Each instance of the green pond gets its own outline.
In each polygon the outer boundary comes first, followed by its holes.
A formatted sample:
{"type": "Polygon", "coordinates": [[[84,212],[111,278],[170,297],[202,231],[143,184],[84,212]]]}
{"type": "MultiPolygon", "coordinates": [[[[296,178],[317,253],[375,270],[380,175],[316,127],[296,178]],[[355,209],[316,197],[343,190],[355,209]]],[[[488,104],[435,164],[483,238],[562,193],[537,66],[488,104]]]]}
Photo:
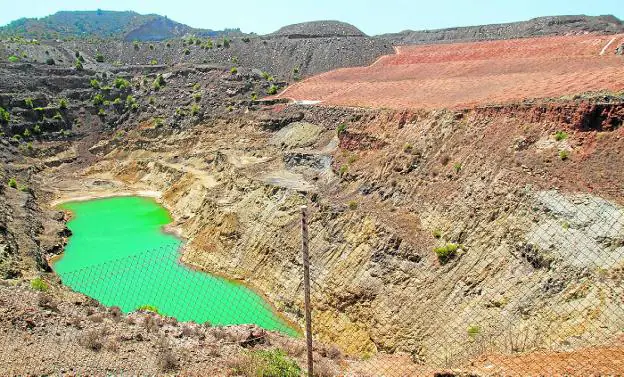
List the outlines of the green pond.
{"type": "Polygon", "coordinates": [[[255,324],[269,330],[275,330],[295,336],[299,333],[277,314],[270,304],[252,290],[241,284],[189,268],[179,261],[179,253],[182,241],[173,235],[164,232],[163,227],[172,221],[168,212],[152,199],[140,197],[117,197],[65,203],[59,207],[74,213],[68,226],[73,233],[63,255],[54,264],[54,270],[61,278],[64,284],[97,300],[107,306],[118,306],[126,313],[148,305],[157,308],[159,313],[182,320],[216,325],[255,324]]]}

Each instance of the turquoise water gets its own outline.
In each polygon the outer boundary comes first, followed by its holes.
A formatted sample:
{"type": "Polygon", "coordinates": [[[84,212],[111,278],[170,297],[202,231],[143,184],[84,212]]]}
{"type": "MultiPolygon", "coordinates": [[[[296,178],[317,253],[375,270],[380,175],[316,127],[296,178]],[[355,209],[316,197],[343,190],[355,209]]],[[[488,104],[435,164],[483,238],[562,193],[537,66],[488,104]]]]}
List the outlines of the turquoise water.
{"type": "Polygon", "coordinates": [[[255,324],[269,330],[276,330],[294,336],[298,333],[280,317],[266,301],[252,290],[238,283],[188,268],[179,261],[179,249],[182,243],[177,237],[163,232],[163,226],[171,222],[168,212],[152,199],[140,197],[117,197],[62,204],[61,208],[73,212],[73,218],[67,225],[73,233],[63,255],[53,266],[65,285],[96,299],[106,306],[118,306],[125,312],[130,312],[146,305],[155,306],[161,314],[174,317],[181,321],[208,322],[213,325],[255,324]]]}

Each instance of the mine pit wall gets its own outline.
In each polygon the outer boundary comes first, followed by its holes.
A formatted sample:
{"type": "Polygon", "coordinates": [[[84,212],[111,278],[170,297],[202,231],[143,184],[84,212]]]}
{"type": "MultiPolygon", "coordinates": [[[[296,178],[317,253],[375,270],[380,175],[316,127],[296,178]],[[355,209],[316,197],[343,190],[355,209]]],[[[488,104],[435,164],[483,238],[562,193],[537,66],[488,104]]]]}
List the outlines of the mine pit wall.
{"type": "MultiPolygon", "coordinates": [[[[299,241],[299,205],[310,203],[310,240],[313,286],[314,327],[319,340],[338,343],[347,353],[404,352],[417,362],[459,364],[483,352],[506,352],[542,349],[566,350],[609,342],[621,332],[622,259],[608,266],[580,265],[551,242],[547,253],[539,248],[541,225],[567,221],[565,215],[553,210],[559,202],[578,213],[598,202],[615,216],[622,216],[624,171],[613,167],[622,166],[624,145],[623,105],[571,103],[491,107],[462,111],[397,112],[316,107],[287,110],[303,112],[305,120],[325,127],[328,133],[335,133],[339,123],[347,124],[332,159],[336,180],[314,193],[304,194],[266,184],[250,177],[250,168],[237,166],[222,155],[234,152],[240,132],[254,142],[245,147],[271,157],[283,152],[267,143],[272,133],[258,128],[254,117],[221,123],[217,127],[189,130],[177,140],[142,139],[143,150],[134,150],[135,139],[115,148],[102,162],[86,172],[89,176],[106,175],[132,186],[163,191],[162,203],[171,210],[178,229],[189,241],[183,257],[185,262],[228,277],[243,279],[261,292],[292,320],[302,323],[302,272],[299,241]],[[191,172],[164,162],[157,154],[174,150],[181,160],[202,157],[217,186],[212,187],[191,172]],[[449,243],[462,245],[456,257],[444,265],[438,261],[432,249],[449,243]],[[559,142],[553,139],[555,131],[567,131],[568,138],[559,142]],[[570,151],[568,160],[559,159],[560,150],[570,151]],[[478,335],[468,332],[468,328],[478,328],[478,335]],[[513,341],[521,336],[524,340],[520,346],[513,341]]],[[[609,239],[615,243],[624,241],[624,225],[591,211],[588,222],[577,226],[580,232],[592,227],[613,230],[609,239]]],[[[598,257],[613,249],[597,249],[598,257]]],[[[596,236],[590,233],[578,236],[585,240],[596,236]]]]}

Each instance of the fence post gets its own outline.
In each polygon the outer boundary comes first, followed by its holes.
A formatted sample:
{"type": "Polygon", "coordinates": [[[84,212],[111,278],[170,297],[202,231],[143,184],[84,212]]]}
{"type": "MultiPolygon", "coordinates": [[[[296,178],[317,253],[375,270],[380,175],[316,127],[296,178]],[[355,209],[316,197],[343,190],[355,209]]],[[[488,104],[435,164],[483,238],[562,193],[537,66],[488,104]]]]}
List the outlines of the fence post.
{"type": "Polygon", "coordinates": [[[301,225],[302,247],[304,274],[304,291],[305,313],[306,336],[307,346],[307,353],[308,375],[309,377],[313,377],[313,354],[312,331],[310,299],[310,286],[309,263],[308,236],[307,211],[307,206],[301,206],[301,225]]]}

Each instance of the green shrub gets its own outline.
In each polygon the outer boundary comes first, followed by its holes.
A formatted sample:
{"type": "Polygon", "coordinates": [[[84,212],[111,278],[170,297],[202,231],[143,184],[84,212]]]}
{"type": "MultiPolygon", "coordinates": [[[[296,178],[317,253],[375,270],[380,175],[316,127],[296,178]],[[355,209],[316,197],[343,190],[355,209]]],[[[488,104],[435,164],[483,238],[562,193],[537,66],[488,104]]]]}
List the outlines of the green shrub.
{"type": "Polygon", "coordinates": [[[104,99],[105,100],[102,94],[98,93],[93,98],[93,104],[94,106],[98,106],[104,103],[104,99]]]}
{"type": "Polygon", "coordinates": [[[557,131],[554,136],[556,141],[562,141],[568,138],[568,134],[564,131],[557,131]]]}
{"type": "Polygon", "coordinates": [[[244,43],[248,43],[250,42],[250,38],[248,37],[244,37],[241,39],[244,43]]]}
{"type": "Polygon", "coordinates": [[[199,114],[200,108],[201,107],[197,104],[193,104],[190,110],[192,115],[196,115],[199,114]]]}
{"type": "Polygon", "coordinates": [[[336,130],[338,135],[340,135],[345,132],[347,127],[345,123],[338,125],[337,129],[336,130]]]}
{"type": "Polygon", "coordinates": [[[153,89],[157,91],[161,89],[166,83],[162,75],[160,74],[158,74],[152,85],[153,89]]]}
{"type": "Polygon", "coordinates": [[[357,209],[358,205],[357,202],[352,200],[353,201],[349,201],[348,204],[349,209],[353,210],[357,209]]]}
{"type": "Polygon", "coordinates": [[[440,239],[442,236],[442,232],[439,230],[434,230],[432,234],[433,234],[433,235],[436,239],[440,239]]]}
{"type": "Polygon", "coordinates": [[[267,94],[269,95],[273,95],[277,94],[278,90],[278,87],[275,85],[271,85],[269,89],[267,90],[267,94]]]}
{"type": "Polygon", "coordinates": [[[255,91],[251,93],[251,99],[252,101],[256,101],[257,99],[257,94],[255,91]]]}
{"type": "Polygon", "coordinates": [[[119,77],[115,79],[113,86],[118,89],[124,90],[130,88],[131,86],[130,82],[123,78],[119,77]]]}
{"type": "Polygon", "coordinates": [[[11,188],[15,188],[16,190],[17,186],[17,182],[15,178],[10,178],[8,181],[8,186],[11,188]]]}
{"type": "Polygon", "coordinates": [[[46,60],[46,64],[49,65],[55,65],[55,60],[52,58],[47,58],[46,60]]]}
{"type": "Polygon", "coordinates": [[[171,47],[171,43],[170,42],[166,42],[166,46],[167,48],[171,47]]]}
{"type": "Polygon", "coordinates": [[[28,97],[29,98],[25,98],[24,102],[26,106],[32,109],[34,107],[33,100],[32,98],[28,97]]]}
{"type": "Polygon", "coordinates": [[[121,98],[119,97],[117,97],[113,102],[114,105],[120,105],[122,102],[121,98]]]}
{"type": "Polygon", "coordinates": [[[301,369],[295,361],[287,357],[283,350],[259,350],[246,353],[240,358],[235,361],[232,365],[235,373],[247,377],[299,377],[301,374],[301,369]]]}
{"type": "Polygon", "coordinates": [[[133,47],[135,50],[139,50],[140,46],[139,48],[139,44],[138,41],[134,40],[136,41],[133,41],[133,47]]]}
{"type": "Polygon", "coordinates": [[[84,70],[84,68],[82,62],[80,60],[76,60],[74,65],[77,70],[80,71],[84,70]]]}
{"type": "Polygon", "coordinates": [[[162,118],[155,118],[154,120],[154,124],[155,128],[159,128],[163,127],[164,123],[162,118]]]}
{"type": "Polygon", "coordinates": [[[222,43],[222,44],[224,48],[229,48],[230,46],[230,42],[231,44],[230,40],[224,37],[222,43]]]}
{"type": "Polygon", "coordinates": [[[14,63],[19,62],[20,60],[20,58],[14,55],[12,55],[8,57],[8,61],[14,63]]]}
{"type": "Polygon", "coordinates": [[[460,163],[455,163],[454,165],[454,169],[456,173],[460,173],[462,169],[462,164],[460,163]]]}
{"type": "Polygon", "coordinates": [[[99,89],[100,88],[100,84],[98,80],[96,79],[91,79],[90,82],[90,86],[95,89],[99,89]]]}
{"type": "Polygon", "coordinates": [[[4,123],[5,124],[9,122],[10,120],[10,113],[6,110],[4,108],[0,107],[0,123],[4,123]]]}
{"type": "Polygon", "coordinates": [[[342,165],[339,169],[339,175],[342,176],[346,174],[348,170],[348,166],[346,165],[342,165]]]}
{"type": "Polygon", "coordinates": [[[97,52],[99,53],[96,53],[96,57],[95,58],[96,62],[98,62],[103,63],[104,61],[104,57],[101,53],[97,52]]]}
{"type": "Polygon", "coordinates": [[[568,159],[570,154],[569,151],[565,150],[561,150],[559,153],[559,158],[564,161],[568,159]]]}
{"type": "Polygon", "coordinates": [[[38,124],[36,124],[33,129],[33,133],[37,135],[41,134],[41,126],[38,124]]]}
{"type": "Polygon", "coordinates": [[[261,74],[261,75],[264,79],[269,80],[267,79],[271,76],[270,75],[268,72],[264,72],[264,70],[261,74]]]}
{"type": "Polygon", "coordinates": [[[237,74],[238,72],[238,71],[237,67],[233,67],[230,69],[230,73],[233,75],[237,74]]]}
{"type": "Polygon", "coordinates": [[[32,135],[31,131],[29,129],[25,129],[24,133],[23,134],[24,138],[30,138],[32,135]]]}
{"type": "Polygon", "coordinates": [[[151,65],[157,65],[158,63],[159,62],[155,59],[151,59],[150,62],[151,65]]]}
{"type": "Polygon", "coordinates": [[[232,58],[231,56],[231,62],[234,64],[238,64],[238,58],[237,56],[233,56],[232,58]]]}
{"type": "Polygon", "coordinates": [[[98,114],[98,116],[103,117],[105,117],[107,115],[104,109],[99,109],[98,114]]]}
{"type": "Polygon", "coordinates": [[[206,47],[209,49],[212,49],[213,47],[213,42],[212,40],[208,40],[206,43],[206,47]]]}
{"type": "Polygon", "coordinates": [[[22,140],[22,136],[18,134],[14,134],[16,135],[13,135],[12,139],[16,141],[20,141],[22,140]]]}
{"type": "Polygon", "coordinates": [[[75,51],[75,57],[78,58],[81,56],[79,51],[75,51]]]}
{"type": "Polygon", "coordinates": [[[148,102],[150,105],[154,105],[155,103],[155,98],[153,97],[149,97],[148,102]]]}
{"type": "Polygon", "coordinates": [[[480,327],[476,325],[470,325],[467,330],[468,335],[472,338],[476,337],[481,331],[480,327]]]}
{"type": "Polygon", "coordinates": [[[194,100],[197,102],[199,102],[200,101],[202,97],[202,93],[200,92],[195,92],[193,95],[194,100]]]}
{"type": "Polygon", "coordinates": [[[154,313],[159,314],[159,310],[156,306],[152,305],[143,305],[139,307],[138,306],[137,311],[146,311],[154,313]]]}
{"type": "Polygon", "coordinates": [[[41,277],[37,277],[31,281],[31,287],[36,290],[39,291],[44,292],[49,290],[49,286],[47,282],[42,279],[41,277]]]}
{"type": "Polygon", "coordinates": [[[436,254],[440,263],[445,265],[449,261],[456,256],[459,246],[458,244],[449,243],[444,246],[435,248],[434,251],[436,254]]]}
{"type": "Polygon", "coordinates": [[[67,109],[68,107],[68,100],[64,98],[61,98],[59,102],[59,108],[62,109],[67,109]]]}
{"type": "Polygon", "coordinates": [[[150,50],[154,50],[154,45],[152,44],[150,44],[149,47],[150,50]]]}
{"type": "Polygon", "coordinates": [[[137,104],[137,103],[135,99],[132,95],[128,95],[125,102],[127,107],[132,108],[134,107],[132,106],[137,104]]]}
{"type": "Polygon", "coordinates": [[[190,51],[187,47],[185,50],[184,48],[184,55],[190,55],[190,51]]]}

